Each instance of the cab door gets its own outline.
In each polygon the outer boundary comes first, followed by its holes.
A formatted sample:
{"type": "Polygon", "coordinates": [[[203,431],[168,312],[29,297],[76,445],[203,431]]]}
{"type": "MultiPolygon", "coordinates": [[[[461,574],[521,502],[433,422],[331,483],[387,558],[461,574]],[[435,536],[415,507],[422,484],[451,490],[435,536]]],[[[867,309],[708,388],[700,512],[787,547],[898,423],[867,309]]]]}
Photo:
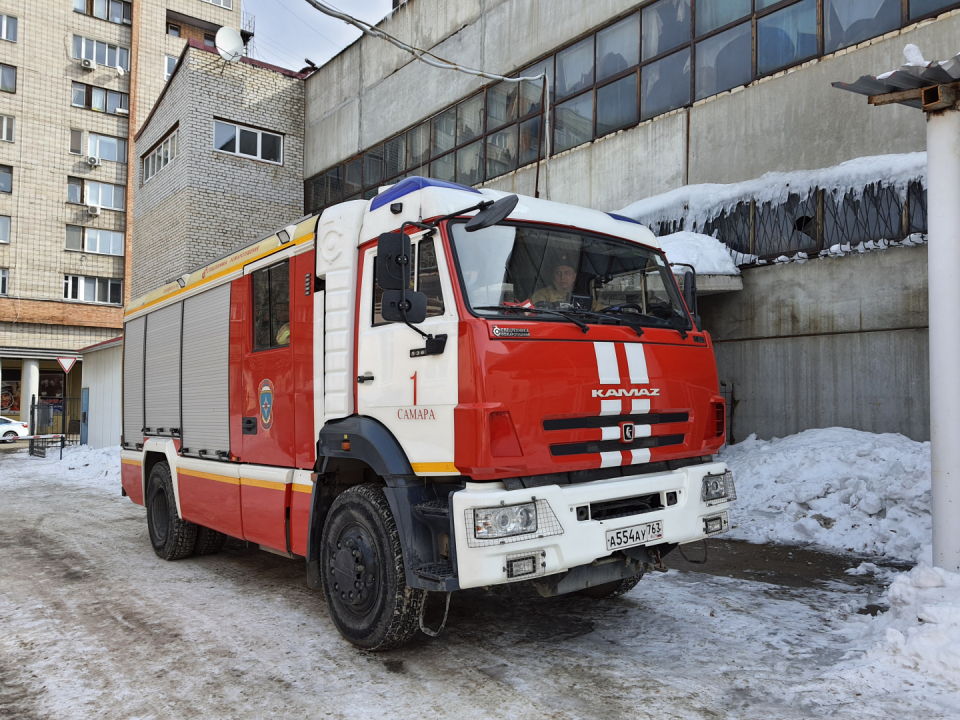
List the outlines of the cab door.
{"type": "Polygon", "coordinates": [[[417,326],[421,331],[436,336],[447,335],[442,354],[424,355],[425,341],[422,336],[402,323],[386,323],[380,313],[380,300],[383,291],[376,285],[375,270],[377,250],[375,244],[363,252],[358,324],[357,381],[357,413],[378,419],[395,435],[417,473],[451,474],[456,472],[454,465],[454,410],[458,402],[457,353],[458,317],[454,301],[448,262],[438,235],[413,238],[410,288],[427,294],[427,319],[417,326]]]}
{"type": "Polygon", "coordinates": [[[243,306],[247,313],[243,323],[242,353],[241,430],[242,445],[241,460],[247,463],[291,467],[296,465],[295,400],[290,304],[291,260],[287,259],[257,267],[236,282],[235,289],[244,294],[243,306]]]}

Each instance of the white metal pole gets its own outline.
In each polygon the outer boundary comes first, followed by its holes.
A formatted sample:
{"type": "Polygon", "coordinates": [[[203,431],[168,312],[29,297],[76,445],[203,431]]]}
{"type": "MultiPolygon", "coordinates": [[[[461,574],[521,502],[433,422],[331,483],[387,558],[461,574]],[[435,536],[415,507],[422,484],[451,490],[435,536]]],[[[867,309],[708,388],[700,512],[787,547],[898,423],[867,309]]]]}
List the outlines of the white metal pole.
{"type": "Polygon", "coordinates": [[[960,571],[960,458],[954,454],[960,444],[960,111],[952,109],[927,114],[928,176],[927,180],[929,336],[931,461],[932,481],[932,543],[934,565],[953,572],[960,571]]]}

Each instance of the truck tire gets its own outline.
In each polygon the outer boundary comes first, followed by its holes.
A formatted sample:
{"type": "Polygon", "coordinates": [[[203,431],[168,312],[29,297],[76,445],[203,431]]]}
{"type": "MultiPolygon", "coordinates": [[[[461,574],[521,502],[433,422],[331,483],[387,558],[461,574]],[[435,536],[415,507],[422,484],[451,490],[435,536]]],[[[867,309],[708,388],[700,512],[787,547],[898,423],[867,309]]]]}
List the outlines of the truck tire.
{"type": "Polygon", "coordinates": [[[387,500],[381,488],[376,485],[366,484],[351,487],[336,497],[326,518],[321,537],[320,570],[322,585],[333,622],[343,637],[358,647],[376,651],[396,648],[408,641],[417,631],[426,591],[406,586],[400,537],[387,500]]]}
{"type": "Polygon", "coordinates": [[[170,561],[185,558],[193,552],[196,540],[197,526],[178,517],[170,470],[166,462],[162,460],[153,466],[147,484],[146,506],[148,527],[152,546],[158,557],[170,561]]]}
{"type": "Polygon", "coordinates": [[[195,543],[193,549],[193,554],[199,556],[215,554],[221,550],[227,538],[226,534],[198,525],[197,530],[195,543]]]}
{"type": "Polygon", "coordinates": [[[602,584],[592,587],[580,590],[578,594],[595,599],[610,599],[619,597],[625,594],[631,590],[639,583],[643,576],[642,572],[640,575],[602,584]]]}

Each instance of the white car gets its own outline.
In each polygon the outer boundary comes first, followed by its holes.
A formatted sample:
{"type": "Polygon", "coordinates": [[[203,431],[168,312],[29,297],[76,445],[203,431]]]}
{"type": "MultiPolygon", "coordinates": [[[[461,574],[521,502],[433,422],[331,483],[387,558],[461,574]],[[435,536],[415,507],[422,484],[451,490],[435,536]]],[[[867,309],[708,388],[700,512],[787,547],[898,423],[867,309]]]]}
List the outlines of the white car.
{"type": "Polygon", "coordinates": [[[0,415],[0,438],[4,442],[14,443],[19,437],[28,435],[28,424],[5,417],[0,415]]]}

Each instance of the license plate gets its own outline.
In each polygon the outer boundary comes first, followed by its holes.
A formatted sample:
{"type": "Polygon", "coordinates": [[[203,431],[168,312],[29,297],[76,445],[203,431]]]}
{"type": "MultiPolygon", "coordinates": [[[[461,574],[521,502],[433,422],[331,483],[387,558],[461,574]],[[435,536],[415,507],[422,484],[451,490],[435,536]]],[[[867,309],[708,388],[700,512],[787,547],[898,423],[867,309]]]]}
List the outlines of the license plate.
{"type": "Polygon", "coordinates": [[[663,538],[663,521],[655,521],[616,530],[610,530],[606,532],[606,540],[607,550],[611,550],[639,545],[663,538]]]}

